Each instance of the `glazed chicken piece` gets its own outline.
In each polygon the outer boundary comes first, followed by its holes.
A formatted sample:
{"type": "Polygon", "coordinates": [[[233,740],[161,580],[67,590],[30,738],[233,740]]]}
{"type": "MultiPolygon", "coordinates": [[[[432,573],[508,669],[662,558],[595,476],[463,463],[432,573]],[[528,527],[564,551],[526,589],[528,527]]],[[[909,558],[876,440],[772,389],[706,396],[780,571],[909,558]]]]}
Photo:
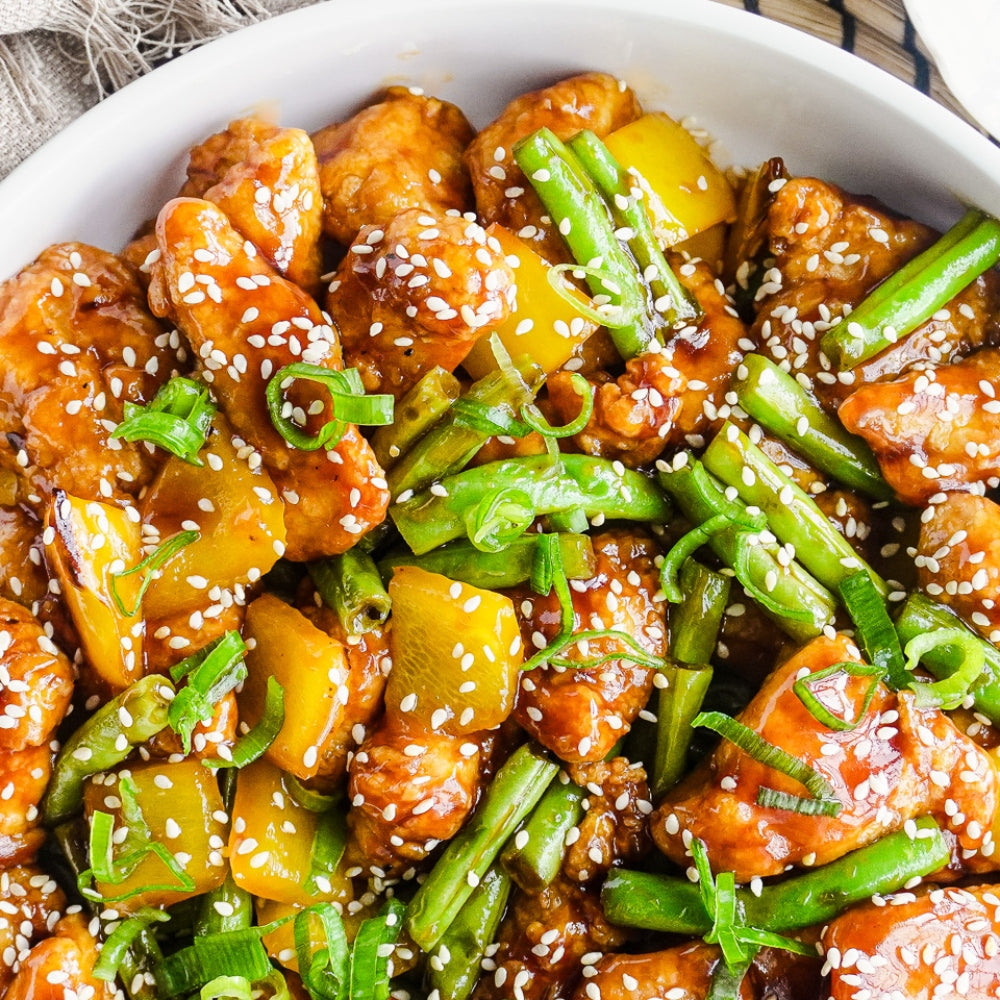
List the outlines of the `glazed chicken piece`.
{"type": "Polygon", "coordinates": [[[927,521],[922,521],[915,562],[920,588],[936,601],[948,605],[985,638],[994,643],[1000,642],[1000,507],[988,498],[966,493],[952,493],[928,509],[927,521]]]}
{"type": "Polygon", "coordinates": [[[572,765],[569,769],[571,779],[589,792],[586,810],[578,826],[578,836],[567,850],[563,865],[564,874],[571,880],[583,884],[592,883],[602,878],[614,867],[637,864],[652,845],[648,828],[648,817],[652,809],[645,771],[641,765],[630,763],[626,757],[616,757],[611,760],[572,765]]]}
{"type": "MultiPolygon", "coordinates": [[[[726,419],[731,408],[725,401],[732,374],[750,345],[744,325],[736,315],[731,302],[709,265],[702,262],[681,262],[677,257],[672,260],[682,284],[696,297],[705,312],[701,322],[670,332],[664,348],[630,359],[618,380],[595,383],[594,410],[587,427],[573,438],[581,452],[620,460],[631,468],[650,464],[669,446],[698,445],[726,419]]],[[[548,379],[549,400],[566,423],[579,414],[581,402],[572,385],[570,373],[560,370],[548,379]]]]}
{"type": "Polygon", "coordinates": [[[356,636],[347,636],[336,613],[326,605],[303,602],[299,608],[314,624],[343,643],[347,654],[348,674],[346,679],[347,699],[343,714],[319,748],[320,765],[316,778],[317,783],[325,787],[337,784],[346,772],[349,756],[366,738],[368,730],[383,709],[383,695],[391,661],[388,629],[376,628],[356,636]]]}
{"type": "Polygon", "coordinates": [[[6,1000],[67,1000],[86,997],[90,1000],[110,1000],[118,994],[113,983],[94,977],[92,973],[99,956],[98,945],[88,928],[86,918],[79,912],[61,918],[55,925],[51,935],[34,946],[17,964],[17,970],[4,996],[6,1000]]]}
{"type": "Polygon", "coordinates": [[[462,111],[453,104],[423,95],[411,88],[388,87],[383,100],[366,108],[345,122],[329,125],[312,135],[320,166],[320,181],[324,200],[323,219],[324,232],[345,245],[352,243],[363,226],[386,226],[398,212],[414,207],[436,216],[451,210],[461,213],[472,207],[471,184],[461,157],[475,133],[462,111]]]}
{"type": "MultiPolygon", "coordinates": [[[[597,995],[602,1000],[629,1000],[668,997],[672,1000],[706,1000],[713,974],[721,959],[720,948],[698,942],[644,954],[608,954],[598,959],[572,995],[572,1000],[590,1000],[597,995]]],[[[765,947],[759,951],[740,984],[738,1000],[795,1000],[818,995],[820,961],[765,947]]]]}
{"type": "Polygon", "coordinates": [[[370,732],[348,765],[348,794],[350,801],[348,858],[354,863],[383,872],[400,872],[425,859],[438,843],[454,837],[476,805],[484,778],[481,743],[473,736],[450,736],[407,723],[405,716],[390,713],[370,732]]]}
{"type": "MultiPolygon", "coordinates": [[[[27,505],[18,504],[10,506],[0,506],[0,596],[38,611],[42,602],[49,596],[48,585],[48,575],[43,566],[40,541],[41,527],[38,517],[27,505]]],[[[16,474],[10,473],[10,479],[13,490],[17,491],[16,474]]]]}
{"type": "Polygon", "coordinates": [[[846,429],[862,436],[873,449],[883,474],[901,501],[918,507],[940,492],[1000,486],[1000,401],[997,397],[997,387],[1000,383],[1000,349],[986,348],[956,363],[919,371],[912,371],[897,380],[862,386],[840,405],[838,413],[846,429]]]}
{"type": "Polygon", "coordinates": [[[515,275],[498,242],[477,223],[458,216],[432,215],[421,209],[409,209],[397,215],[383,227],[365,226],[341,264],[326,300],[327,309],[340,329],[346,365],[358,368],[367,391],[390,393],[399,398],[436,364],[451,372],[461,363],[476,341],[507,320],[515,293],[515,275]]]}
{"type": "Polygon", "coordinates": [[[252,242],[280,274],[314,294],[318,291],[322,266],[319,241],[322,225],[322,199],[316,154],[308,134],[298,129],[282,128],[259,119],[247,118],[232,121],[228,127],[192,149],[187,170],[187,180],[179,192],[182,197],[202,198],[216,204],[228,217],[235,230],[252,242]]]}
{"type": "Polygon", "coordinates": [[[69,243],[48,247],[37,260],[0,288],[0,352],[4,360],[4,380],[0,392],[0,429],[4,443],[1,467],[17,472],[21,485],[17,497],[41,517],[55,486],[84,499],[125,500],[137,494],[151,477],[158,461],[144,445],[111,439],[110,434],[122,419],[124,401],[147,402],[180,362],[179,345],[148,312],[145,294],[131,269],[115,256],[83,244],[69,243]]]}
{"type": "MultiPolygon", "coordinates": [[[[276,273],[230,225],[223,212],[207,201],[176,198],[162,209],[156,226],[161,257],[153,266],[149,298],[155,313],[171,316],[189,340],[218,401],[235,431],[258,451],[285,504],[288,557],[298,562],[342,552],[384,519],[388,496],[383,474],[369,446],[356,427],[348,425],[338,445],[328,450],[300,450],[289,445],[272,426],[265,399],[266,382],[283,366],[303,361],[333,370],[342,367],[339,342],[327,320],[308,294],[276,273]]],[[[309,422],[308,433],[315,433],[330,417],[330,405],[314,384],[299,381],[284,395],[309,422]]]]}
{"type": "MultiPolygon", "coordinates": [[[[522,673],[514,711],[515,720],[533,737],[564,760],[575,763],[601,760],[627,731],[650,696],[654,671],[624,658],[613,658],[599,665],[578,667],[545,665],[522,673]]],[[[574,613],[574,632],[611,629],[627,633],[648,655],[665,656],[665,605],[654,598],[659,588],[659,573],[653,561],[659,550],[648,536],[622,531],[608,531],[593,538],[597,572],[590,580],[570,582],[574,613]]],[[[526,647],[530,653],[551,640],[559,631],[560,611],[554,592],[543,598],[527,588],[511,593],[526,647]]],[[[564,658],[584,662],[621,649],[614,639],[593,639],[565,650],[564,658]]]]}
{"type": "Polygon", "coordinates": [[[798,782],[762,764],[725,739],[709,758],[663,800],[651,819],[655,844],[678,864],[688,865],[687,837],[703,839],[713,870],[734,870],[738,882],[780,874],[788,865],[822,865],[901,827],[909,819],[931,814],[956,837],[964,863],[974,865],[976,853],[993,854],[991,827],[998,802],[998,776],[991,758],[959,730],[939,709],[917,707],[912,691],[893,692],[879,682],[866,712],[860,713],[871,678],[835,672],[810,684],[813,693],[834,715],[851,720],[863,715],[855,729],[831,730],[818,721],[792,690],[800,672],[817,673],[841,662],[861,662],[856,646],[842,635],[814,639],[773,673],[739,719],[745,725],[814,769],[829,783],[843,806],[837,816],[814,816],[755,804],[760,787],[770,787],[796,795],[807,794],[798,782]]]}
{"type": "Polygon", "coordinates": [[[626,938],[625,932],[606,922],[598,895],[578,885],[559,877],[537,895],[515,890],[500,932],[498,949],[480,979],[473,994],[473,1000],[546,1000],[565,995],[564,990],[578,978],[582,967],[582,959],[589,954],[622,948],[626,938]]]}
{"type": "Polygon", "coordinates": [[[754,338],[776,362],[787,362],[795,372],[804,371],[814,383],[819,399],[834,409],[855,387],[900,375],[915,365],[953,361],[981,345],[996,342],[998,331],[995,317],[1000,300],[1000,276],[992,272],[978,279],[924,325],[855,369],[837,376],[819,350],[820,335],[851,306],[856,306],[879,283],[934,241],[935,232],[916,222],[896,217],[871,199],[850,195],[836,186],[811,178],[790,179],[775,195],[768,218],[770,244],[775,261],[758,293],[754,338]]]}
{"type": "Polygon", "coordinates": [[[1000,929],[1000,892],[995,885],[937,888],[917,895],[905,891],[850,908],[825,927],[822,937],[829,977],[828,995],[831,1000],[852,1000],[859,996],[932,1000],[944,996],[984,1000],[995,997],[1000,976],[1000,949],[996,948],[1000,929]]]}
{"type": "Polygon", "coordinates": [[[635,94],[621,81],[605,73],[586,73],[566,79],[545,88],[520,95],[508,104],[498,117],[478,134],[465,153],[465,162],[471,175],[478,214],[487,224],[497,222],[517,233],[551,264],[568,260],[565,243],[546,215],[543,206],[522,172],[514,163],[512,149],[518,141],[544,125],[564,141],[582,129],[589,129],[601,137],[639,118],[641,109],[635,94]]]}

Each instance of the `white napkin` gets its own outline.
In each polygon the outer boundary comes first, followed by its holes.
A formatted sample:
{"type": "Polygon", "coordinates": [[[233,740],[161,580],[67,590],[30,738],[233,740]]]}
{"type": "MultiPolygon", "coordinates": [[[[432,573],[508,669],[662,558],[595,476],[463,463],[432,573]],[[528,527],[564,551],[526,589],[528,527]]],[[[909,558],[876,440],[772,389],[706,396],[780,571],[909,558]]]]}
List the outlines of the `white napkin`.
{"type": "Polygon", "coordinates": [[[950,89],[972,117],[994,136],[1000,138],[1000,0],[904,0],[908,15],[950,89]]]}

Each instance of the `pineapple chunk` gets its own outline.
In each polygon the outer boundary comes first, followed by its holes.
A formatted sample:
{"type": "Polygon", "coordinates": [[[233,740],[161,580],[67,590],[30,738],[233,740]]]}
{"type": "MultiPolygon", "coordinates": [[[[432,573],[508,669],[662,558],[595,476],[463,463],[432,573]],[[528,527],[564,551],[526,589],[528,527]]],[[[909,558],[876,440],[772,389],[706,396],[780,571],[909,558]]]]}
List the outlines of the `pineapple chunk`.
{"type": "Polygon", "coordinates": [[[313,777],[320,768],[320,750],[330,732],[340,724],[347,704],[349,663],[343,643],[317,627],[300,612],[273,595],[264,594],[252,602],[247,610],[244,634],[248,647],[246,661],[248,676],[238,697],[240,716],[251,724],[259,719],[263,711],[268,677],[274,676],[284,689],[285,718],[281,730],[266,752],[266,757],[275,765],[302,779],[313,777]]]}
{"type": "Polygon", "coordinates": [[[677,244],[721,222],[733,222],[736,212],[735,198],[728,180],[711,161],[704,149],[682,125],[660,112],[652,112],[607,135],[604,141],[611,153],[624,168],[637,175],[646,194],[647,204],[657,236],[665,246],[677,244]]]}
{"type": "Polygon", "coordinates": [[[199,467],[174,456],[169,457],[142,501],[143,518],[164,540],[191,526],[190,521],[196,520],[200,537],[183,548],[160,570],[144,597],[144,614],[149,620],[159,621],[191,611],[209,603],[205,594],[215,587],[227,589],[256,580],[273,566],[285,548],[284,508],[271,479],[261,464],[251,465],[252,451],[234,440],[228,425],[217,415],[208,442],[200,454],[205,463],[199,467]]]}
{"type": "MultiPolygon", "coordinates": [[[[113,815],[116,831],[127,825],[123,812],[121,781],[126,774],[134,784],[136,802],[149,829],[149,839],[164,845],[195,884],[191,889],[157,888],[139,893],[112,906],[123,912],[132,912],[144,906],[163,907],[209,891],[224,881],[228,869],[222,853],[225,833],[224,808],[215,774],[194,758],[175,762],[152,762],[134,765],[106,775],[98,775],[87,781],[84,794],[85,814],[89,823],[97,810],[113,815]]],[[[118,884],[96,883],[95,888],[107,900],[146,886],[169,886],[177,883],[177,878],[159,857],[149,853],[125,880],[118,884]]],[[[119,847],[119,854],[129,848],[119,847]]]]}
{"type": "Polygon", "coordinates": [[[229,853],[232,876],[237,885],[257,897],[282,903],[309,905],[320,901],[341,902],[350,897],[351,883],[339,866],[322,889],[309,885],[313,844],[321,815],[298,804],[290,793],[283,772],[263,757],[240,770],[233,803],[229,853]]]}
{"type": "Polygon", "coordinates": [[[80,639],[88,663],[114,693],[123,690],[142,675],[143,620],[138,610],[141,579],[138,573],[116,578],[115,586],[125,611],[136,611],[132,614],[123,613],[112,599],[112,576],[137,565],[142,559],[140,528],[124,509],[98,501],[81,499],[57,489],[47,511],[44,541],[46,558],[54,573],[80,639]]]}
{"type": "MultiPolygon", "coordinates": [[[[598,324],[585,316],[551,286],[548,275],[551,267],[521,239],[500,225],[494,224],[487,229],[489,236],[496,238],[508,260],[515,260],[516,302],[507,320],[494,331],[511,357],[515,358],[527,354],[548,374],[562,368],[578,349],[598,328],[598,324]]],[[[463,367],[476,380],[497,367],[487,336],[478,341],[463,362],[463,367]]],[[[595,308],[588,297],[566,279],[562,279],[568,294],[584,307],[595,308]]]]}
{"type": "Polygon", "coordinates": [[[512,711],[523,650],[512,600],[495,592],[470,586],[414,566],[397,567],[388,588],[392,603],[392,630],[390,634],[393,666],[388,679],[385,697],[387,711],[403,714],[431,730],[457,735],[498,727],[512,711]]]}

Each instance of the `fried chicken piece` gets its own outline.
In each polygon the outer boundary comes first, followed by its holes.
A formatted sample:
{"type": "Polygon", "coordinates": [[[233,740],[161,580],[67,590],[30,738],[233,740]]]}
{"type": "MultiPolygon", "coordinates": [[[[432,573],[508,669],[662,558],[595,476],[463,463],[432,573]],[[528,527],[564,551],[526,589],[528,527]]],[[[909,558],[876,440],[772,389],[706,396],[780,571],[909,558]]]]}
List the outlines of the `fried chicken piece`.
{"type": "Polygon", "coordinates": [[[64,892],[42,869],[34,865],[18,865],[0,870],[0,957],[0,996],[6,990],[30,952],[33,943],[46,936],[61,917],[67,903],[64,892]]]}
{"type": "Polygon", "coordinates": [[[517,142],[541,127],[548,127],[558,138],[566,140],[582,129],[589,129],[601,138],[641,116],[641,108],[634,92],[621,81],[606,73],[585,73],[519,96],[509,103],[495,120],[481,131],[467,149],[464,159],[472,179],[478,215],[488,224],[497,222],[517,233],[538,253],[551,263],[569,260],[562,236],[551,224],[539,199],[513,158],[512,149],[517,142]]]}
{"type": "Polygon", "coordinates": [[[346,364],[359,369],[367,391],[388,392],[399,398],[431,368],[438,365],[451,372],[461,363],[476,341],[507,320],[516,290],[514,273],[499,244],[477,223],[458,216],[432,215],[421,209],[408,209],[395,216],[382,228],[365,226],[341,264],[326,300],[327,310],[340,328],[346,364]]]}
{"type": "Polygon", "coordinates": [[[408,723],[404,717],[393,714],[384,716],[379,725],[370,732],[348,765],[348,795],[352,805],[347,817],[350,834],[348,857],[355,863],[386,872],[401,871],[426,858],[439,842],[453,838],[477,804],[483,780],[480,743],[472,736],[450,736],[408,723]]]}
{"type": "Polygon", "coordinates": [[[19,852],[21,846],[36,842],[32,834],[37,827],[40,819],[38,806],[45,793],[51,773],[52,755],[50,748],[46,746],[29,746],[19,750],[0,750],[0,839],[10,838],[0,854],[0,860],[7,854],[19,852]]]}
{"type": "Polygon", "coordinates": [[[0,751],[16,751],[46,745],[65,716],[72,696],[74,675],[71,663],[49,638],[38,620],[19,604],[0,598],[0,751]]]}
{"type": "MultiPolygon", "coordinates": [[[[594,410],[586,428],[573,438],[581,452],[620,460],[634,468],[652,463],[669,446],[700,445],[727,417],[731,408],[725,401],[733,372],[742,359],[748,343],[746,330],[710,266],[702,261],[678,264],[677,273],[683,285],[693,293],[705,312],[700,322],[671,332],[663,348],[628,360],[625,372],[614,381],[595,381],[594,410]]],[[[579,414],[581,401],[572,386],[571,373],[560,370],[548,379],[549,398],[563,421],[568,422],[579,414]]]]}
{"type": "Polygon", "coordinates": [[[316,153],[308,134],[298,129],[283,128],[253,117],[236,120],[191,150],[186,181],[179,195],[212,201],[227,215],[234,229],[254,244],[280,274],[314,294],[319,290],[322,265],[319,241],[322,227],[322,198],[316,153]]]}
{"type": "Polygon", "coordinates": [[[897,1000],[930,1000],[945,996],[961,996],[973,1000],[986,1000],[995,996],[1000,976],[1000,950],[996,947],[1000,928],[1000,890],[994,885],[936,888],[918,895],[905,891],[852,907],[829,923],[821,936],[830,978],[828,992],[830,1000],[852,1000],[860,995],[897,1000]]]}
{"type": "MultiPolygon", "coordinates": [[[[328,450],[302,450],[289,445],[273,427],[264,396],[268,379],[284,366],[304,361],[332,370],[341,368],[340,344],[315,302],[300,288],[278,275],[229,224],[221,210],[207,201],[175,198],[162,209],[156,225],[161,257],[153,266],[149,298],[155,313],[172,317],[187,337],[202,365],[202,372],[235,431],[259,453],[285,504],[288,558],[301,561],[342,552],[384,519],[389,498],[382,472],[368,444],[354,425],[348,425],[338,445],[328,450]]],[[[330,417],[331,403],[313,383],[296,382],[284,395],[309,422],[306,432],[314,434],[330,417]]]]}
{"type": "MultiPolygon", "coordinates": [[[[597,666],[567,667],[542,666],[522,673],[513,716],[527,732],[566,762],[600,761],[628,730],[648,699],[652,687],[654,671],[626,658],[613,658],[597,666]]],[[[596,573],[590,580],[570,582],[574,613],[574,632],[611,629],[627,633],[648,655],[665,656],[665,616],[663,603],[653,599],[659,588],[659,573],[653,561],[659,550],[648,536],[618,530],[605,532],[593,538],[596,561],[596,573]]],[[[538,649],[536,639],[550,641],[558,632],[561,612],[554,593],[544,598],[525,588],[512,594],[527,649],[538,649]]],[[[613,638],[590,639],[583,650],[577,644],[561,654],[569,660],[589,660],[622,648],[613,638]]]]}
{"type": "Polygon", "coordinates": [[[537,895],[515,890],[500,932],[498,949],[493,957],[495,969],[484,973],[473,992],[473,1000],[544,1000],[565,995],[564,991],[580,974],[583,957],[591,953],[621,948],[626,940],[625,932],[606,922],[598,895],[560,876],[537,895]]]}
{"type": "Polygon", "coordinates": [[[471,184],[461,156],[475,133],[462,111],[454,105],[398,86],[388,88],[382,101],[366,108],[345,122],[327,126],[311,136],[319,159],[320,182],[324,199],[323,226],[326,233],[345,245],[352,243],[363,226],[386,226],[397,213],[413,207],[435,215],[451,210],[464,212],[472,206],[471,184]]]}
{"type": "Polygon", "coordinates": [[[53,929],[53,934],[34,946],[27,955],[19,959],[17,970],[4,996],[6,1000],[67,1000],[71,997],[87,998],[91,1000],[111,1000],[117,993],[114,983],[95,978],[92,973],[99,956],[97,942],[88,929],[86,919],[79,912],[61,918],[53,929]]]}
{"type": "Polygon", "coordinates": [[[41,538],[41,525],[35,513],[26,504],[17,504],[10,506],[0,506],[0,596],[37,610],[41,603],[49,597],[48,575],[43,566],[41,538]]]}
{"type": "MultiPolygon", "coordinates": [[[[572,995],[572,1000],[589,1000],[596,995],[605,1000],[629,1000],[668,997],[672,1000],[703,1000],[708,995],[713,974],[721,958],[721,951],[717,946],[696,942],[654,952],[639,954],[606,954],[592,966],[592,974],[583,980],[572,995]]],[[[818,995],[820,961],[765,947],[757,953],[739,987],[738,1000],[793,1000],[818,995]]]]}
{"type": "Polygon", "coordinates": [[[84,499],[124,501],[136,495],[150,478],[159,461],[144,444],[111,439],[110,433],[122,419],[124,401],[146,402],[180,362],[167,334],[147,309],[145,294],[131,269],[113,255],[77,242],[50,246],[39,258],[0,288],[0,351],[4,359],[4,380],[0,392],[0,426],[4,468],[16,471],[21,484],[17,496],[40,518],[56,486],[84,499]]]}
{"type": "Polygon", "coordinates": [[[991,643],[1000,642],[1000,507],[988,498],[966,493],[950,493],[941,502],[929,507],[927,521],[922,520],[915,564],[920,588],[935,600],[949,606],[965,621],[991,643]]]}
{"type": "Polygon", "coordinates": [[[870,198],[852,195],[833,185],[811,178],[790,179],[775,195],[768,217],[769,239],[775,262],[758,294],[754,337],[776,361],[789,363],[793,371],[806,373],[814,383],[817,395],[824,404],[834,409],[854,387],[896,377],[918,364],[939,364],[965,355],[980,345],[996,342],[999,332],[996,318],[1000,304],[1000,276],[990,272],[978,279],[928,322],[866,362],[838,377],[819,350],[820,335],[850,307],[858,304],[874,287],[933,242],[936,233],[919,223],[897,217],[870,198]]]}
{"type": "Polygon", "coordinates": [[[614,867],[635,864],[646,854],[652,845],[648,828],[648,817],[652,810],[644,767],[619,756],[611,760],[573,765],[568,769],[571,779],[589,792],[586,810],[578,826],[579,836],[567,849],[562,869],[568,879],[582,884],[591,883],[602,878],[614,867]]]}
{"type": "Polygon", "coordinates": [[[925,503],[938,492],[1000,486],[1000,404],[995,387],[1000,383],[1000,349],[986,348],[965,359],[936,368],[911,372],[896,380],[861,386],[841,404],[837,412],[846,429],[864,438],[874,451],[883,475],[902,502],[917,506],[925,503]]]}
{"type": "Polygon", "coordinates": [[[908,819],[930,814],[956,836],[964,862],[994,851],[990,829],[998,802],[998,774],[991,758],[960,731],[940,709],[917,707],[912,691],[893,692],[879,681],[866,711],[861,711],[871,678],[836,672],[809,685],[824,707],[843,719],[861,719],[852,730],[832,730],[823,725],[798,698],[792,687],[801,672],[817,673],[841,662],[861,662],[856,646],[843,635],[814,639],[773,673],[739,719],[743,724],[814,769],[829,783],[843,806],[837,816],[813,816],[756,804],[759,788],[770,787],[796,795],[805,794],[800,783],[761,763],[725,739],[711,756],[665,798],[652,817],[652,833],[657,846],[679,865],[689,863],[685,838],[693,836],[704,840],[713,870],[733,870],[739,882],[781,873],[788,865],[822,865],[903,826],[908,819]]]}

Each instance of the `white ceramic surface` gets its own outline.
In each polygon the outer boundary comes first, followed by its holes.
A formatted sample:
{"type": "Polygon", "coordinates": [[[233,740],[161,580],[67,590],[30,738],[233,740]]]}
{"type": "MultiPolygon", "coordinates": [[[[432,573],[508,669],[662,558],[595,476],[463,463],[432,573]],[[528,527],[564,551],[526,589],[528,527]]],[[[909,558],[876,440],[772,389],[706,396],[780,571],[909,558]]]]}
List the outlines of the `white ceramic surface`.
{"type": "Polygon", "coordinates": [[[116,250],[176,187],[188,147],[245,111],[264,107],[284,123],[313,129],[353,110],[386,83],[404,82],[460,104],[475,124],[483,124],[513,95],[577,71],[600,68],[627,78],[647,104],[692,117],[713,135],[722,158],[752,166],[770,155],[783,154],[793,173],[817,173],[851,188],[876,194],[902,210],[939,225],[953,220],[966,200],[1000,214],[1000,151],[953,115],[899,81],[839,49],[774,22],[706,0],[344,0],[329,0],[230,35],[168,64],[109,98],[50,142],[0,184],[0,276],[16,270],[50,242],[77,238],[116,250]]]}

